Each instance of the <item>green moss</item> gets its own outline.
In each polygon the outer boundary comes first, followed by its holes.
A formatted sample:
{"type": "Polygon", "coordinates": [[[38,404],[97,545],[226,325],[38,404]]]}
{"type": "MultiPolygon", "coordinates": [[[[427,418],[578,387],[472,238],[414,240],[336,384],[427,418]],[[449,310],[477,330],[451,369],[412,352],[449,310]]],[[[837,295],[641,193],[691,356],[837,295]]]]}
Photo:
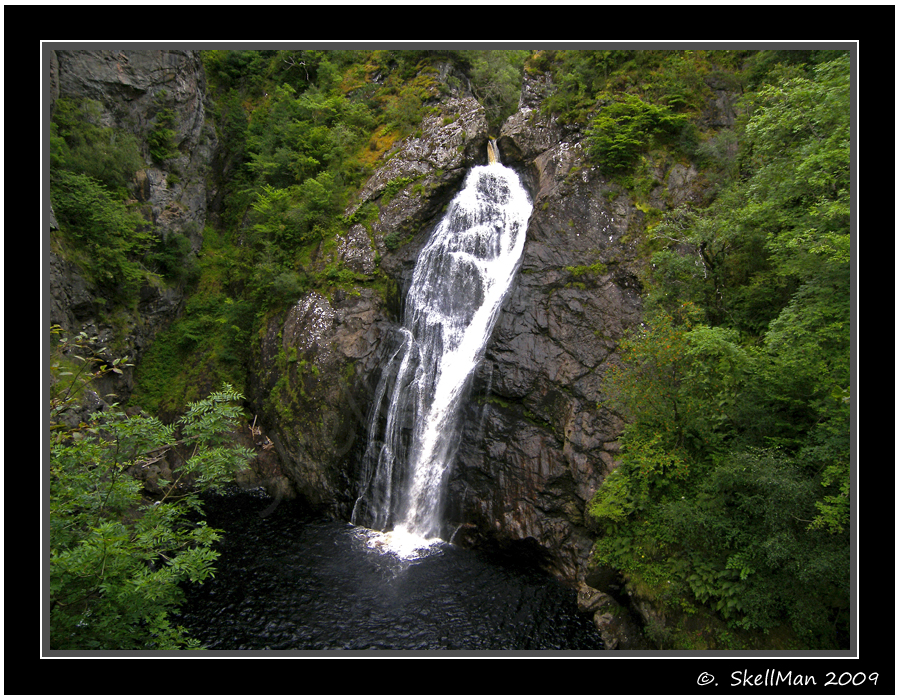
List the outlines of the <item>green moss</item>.
{"type": "Polygon", "coordinates": [[[590,266],[567,266],[565,269],[575,277],[580,277],[586,275],[605,275],[608,271],[607,267],[602,261],[598,261],[590,266]]]}
{"type": "Polygon", "coordinates": [[[399,177],[391,180],[386,184],[382,192],[382,204],[387,205],[397,193],[408,185],[417,181],[420,177],[399,177]]]}
{"type": "Polygon", "coordinates": [[[410,235],[406,236],[398,232],[391,232],[385,235],[384,240],[385,247],[390,251],[393,251],[409,243],[413,240],[414,236],[410,235]]]}

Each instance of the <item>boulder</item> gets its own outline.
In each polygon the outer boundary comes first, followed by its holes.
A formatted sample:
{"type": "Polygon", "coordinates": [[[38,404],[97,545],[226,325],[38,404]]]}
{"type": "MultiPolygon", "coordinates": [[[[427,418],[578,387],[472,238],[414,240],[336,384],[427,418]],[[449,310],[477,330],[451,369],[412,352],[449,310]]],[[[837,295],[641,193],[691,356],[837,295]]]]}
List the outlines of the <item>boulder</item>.
{"type": "Polygon", "coordinates": [[[294,491],[314,509],[332,516],[348,519],[355,496],[351,474],[347,467],[365,443],[368,409],[379,373],[380,349],[391,332],[391,325],[385,316],[384,301],[372,289],[361,289],[353,293],[337,291],[331,299],[317,292],[305,294],[284,316],[270,318],[250,372],[249,399],[259,409],[259,427],[271,441],[273,450],[280,458],[283,471],[290,479],[294,491]]]}

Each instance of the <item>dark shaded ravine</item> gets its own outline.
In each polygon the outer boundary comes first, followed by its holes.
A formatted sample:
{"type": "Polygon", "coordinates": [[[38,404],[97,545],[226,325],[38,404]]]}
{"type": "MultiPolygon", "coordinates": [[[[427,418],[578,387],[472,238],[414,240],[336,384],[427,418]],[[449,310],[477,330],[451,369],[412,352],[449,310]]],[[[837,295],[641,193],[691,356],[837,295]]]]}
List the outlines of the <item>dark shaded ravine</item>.
{"type": "Polygon", "coordinates": [[[207,522],[224,531],[215,579],[186,588],[187,600],[178,621],[211,650],[474,650],[603,649],[601,638],[588,617],[577,613],[575,593],[527,562],[442,544],[427,556],[407,562],[367,546],[366,530],[345,523],[312,518],[289,501],[276,504],[265,496],[246,493],[206,498],[207,522]]]}

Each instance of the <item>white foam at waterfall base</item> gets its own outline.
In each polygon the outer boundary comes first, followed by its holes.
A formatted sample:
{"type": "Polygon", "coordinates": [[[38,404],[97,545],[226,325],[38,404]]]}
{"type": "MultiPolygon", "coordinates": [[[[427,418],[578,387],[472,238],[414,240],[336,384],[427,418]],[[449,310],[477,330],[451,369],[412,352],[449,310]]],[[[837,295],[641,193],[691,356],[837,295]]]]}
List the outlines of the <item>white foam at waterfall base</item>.
{"type": "Polygon", "coordinates": [[[401,526],[389,532],[385,532],[364,528],[358,528],[365,546],[369,549],[406,561],[416,560],[434,553],[439,545],[445,544],[444,540],[437,538],[426,538],[411,532],[401,526]]]}

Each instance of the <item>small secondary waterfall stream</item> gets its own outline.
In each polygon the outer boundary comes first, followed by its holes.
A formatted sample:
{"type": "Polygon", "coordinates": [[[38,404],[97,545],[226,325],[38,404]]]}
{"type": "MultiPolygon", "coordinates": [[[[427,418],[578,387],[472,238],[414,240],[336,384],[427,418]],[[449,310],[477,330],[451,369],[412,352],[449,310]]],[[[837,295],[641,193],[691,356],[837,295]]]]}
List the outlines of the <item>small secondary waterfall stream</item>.
{"type": "Polygon", "coordinates": [[[400,344],[383,370],[369,424],[367,450],[363,460],[363,487],[352,513],[352,523],[383,531],[392,530],[397,540],[402,533],[426,540],[441,536],[442,501],[450,468],[458,443],[459,408],[498,317],[504,299],[519,267],[532,204],[516,173],[499,163],[495,144],[488,145],[488,166],[475,166],[419,256],[407,297],[400,344]]]}

